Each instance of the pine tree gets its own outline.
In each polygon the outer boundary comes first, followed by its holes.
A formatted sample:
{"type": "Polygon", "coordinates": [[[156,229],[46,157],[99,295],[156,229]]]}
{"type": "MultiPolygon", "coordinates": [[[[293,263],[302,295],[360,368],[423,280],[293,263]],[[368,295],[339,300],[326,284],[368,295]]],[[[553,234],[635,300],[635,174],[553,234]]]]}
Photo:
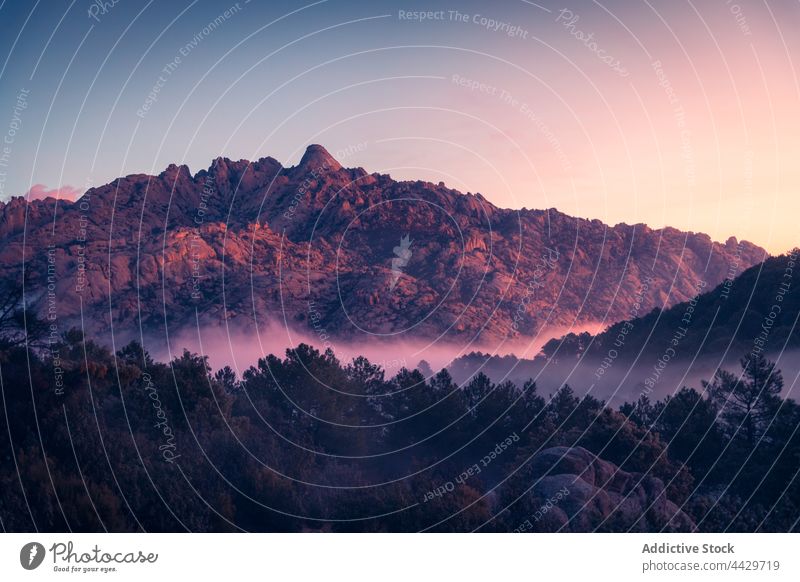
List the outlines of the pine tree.
{"type": "Polygon", "coordinates": [[[723,369],[718,370],[712,382],[703,382],[704,387],[708,392],[717,409],[729,436],[742,435],[749,450],[753,450],[765,431],[774,415],[779,402],[778,397],[783,387],[783,380],[781,372],[775,368],[775,363],[769,361],[763,354],[751,355],[740,360],[742,371],[740,377],[723,369]]]}

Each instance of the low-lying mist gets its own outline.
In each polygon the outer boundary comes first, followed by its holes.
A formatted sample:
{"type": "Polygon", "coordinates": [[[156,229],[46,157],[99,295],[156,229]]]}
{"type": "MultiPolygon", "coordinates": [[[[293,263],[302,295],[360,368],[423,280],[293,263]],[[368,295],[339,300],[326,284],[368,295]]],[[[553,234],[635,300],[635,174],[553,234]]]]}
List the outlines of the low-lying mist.
{"type": "Polygon", "coordinates": [[[479,352],[492,356],[515,356],[519,358],[534,358],[546,342],[567,333],[596,332],[600,329],[599,325],[566,328],[552,327],[534,337],[520,337],[493,342],[481,341],[453,341],[414,339],[385,339],[377,337],[349,340],[314,334],[313,330],[292,329],[281,323],[271,322],[257,329],[236,325],[207,325],[192,329],[185,329],[163,336],[151,335],[145,338],[145,346],[156,359],[166,361],[180,355],[185,349],[208,357],[209,363],[214,370],[228,365],[239,374],[257,363],[258,359],[270,354],[283,357],[287,349],[293,348],[302,343],[308,344],[321,351],[331,349],[338,360],[345,365],[359,355],[384,368],[387,377],[393,377],[400,368],[415,369],[423,359],[434,372],[446,367],[455,360],[473,352],[479,352]]]}
{"type": "MultiPolygon", "coordinates": [[[[662,367],[652,358],[643,357],[637,362],[618,361],[604,368],[602,359],[592,357],[549,360],[543,357],[532,359],[519,359],[511,357],[480,357],[464,358],[453,363],[449,368],[456,382],[463,382],[477,372],[483,372],[495,382],[509,380],[520,386],[529,379],[534,379],[542,394],[553,393],[566,383],[579,395],[589,394],[614,406],[627,402],[634,402],[644,395],[654,401],[675,393],[685,386],[702,392],[704,380],[711,381],[717,369],[724,368],[738,375],[741,371],[739,360],[742,354],[734,354],[724,358],[707,356],[694,359],[690,357],[672,360],[662,367]]],[[[768,353],[767,357],[776,363],[776,367],[782,372],[785,384],[783,393],[784,397],[794,397],[797,392],[795,385],[800,374],[800,350],[789,350],[779,353],[768,353]]]]}
{"type": "MultiPolygon", "coordinates": [[[[447,368],[458,383],[466,383],[476,374],[482,372],[495,382],[510,380],[520,387],[529,379],[534,379],[541,394],[551,394],[567,383],[579,395],[590,394],[615,406],[627,401],[632,402],[645,395],[654,400],[673,394],[685,386],[702,391],[702,380],[711,380],[719,367],[738,372],[741,354],[731,353],[724,357],[675,358],[662,367],[653,357],[642,356],[634,363],[620,359],[609,364],[595,357],[558,357],[547,359],[540,354],[542,346],[553,337],[559,337],[569,332],[598,332],[600,325],[584,326],[580,329],[551,328],[534,338],[522,337],[494,342],[448,341],[372,338],[365,340],[346,340],[289,328],[274,321],[256,330],[237,326],[204,326],[169,334],[167,338],[152,336],[146,338],[145,345],[156,359],[166,361],[180,355],[184,349],[207,356],[213,370],[229,365],[239,376],[259,359],[271,354],[284,358],[286,350],[305,343],[321,351],[330,349],[342,364],[350,363],[354,357],[363,356],[384,370],[388,379],[402,368],[415,369],[430,373],[447,368]],[[419,364],[426,361],[431,370],[419,364]]],[[[800,371],[800,349],[767,354],[782,372],[785,381],[784,396],[791,396],[800,371]]]]}

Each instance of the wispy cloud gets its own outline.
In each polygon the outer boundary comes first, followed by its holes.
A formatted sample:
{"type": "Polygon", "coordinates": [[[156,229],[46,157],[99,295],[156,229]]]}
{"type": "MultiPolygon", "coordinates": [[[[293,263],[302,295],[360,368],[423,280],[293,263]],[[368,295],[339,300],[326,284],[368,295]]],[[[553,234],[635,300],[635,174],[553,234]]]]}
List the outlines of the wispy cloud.
{"type": "Polygon", "coordinates": [[[49,197],[65,200],[74,201],[83,193],[80,189],[67,185],[56,188],[50,189],[46,186],[42,184],[35,184],[23,196],[29,201],[38,200],[42,200],[49,197]]]}

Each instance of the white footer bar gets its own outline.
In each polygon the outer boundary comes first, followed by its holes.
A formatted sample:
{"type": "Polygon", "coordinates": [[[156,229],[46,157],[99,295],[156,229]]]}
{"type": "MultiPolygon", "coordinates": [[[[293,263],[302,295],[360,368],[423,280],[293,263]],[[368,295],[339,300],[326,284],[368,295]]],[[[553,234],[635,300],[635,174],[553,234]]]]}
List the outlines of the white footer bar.
{"type": "Polygon", "coordinates": [[[555,579],[630,580],[673,580],[681,576],[688,580],[800,580],[800,536],[791,534],[324,534],[0,534],[0,580],[165,580],[180,576],[195,576],[200,580],[226,576],[223,580],[315,580],[329,582],[386,581],[419,582],[431,580],[467,581],[555,579]]]}

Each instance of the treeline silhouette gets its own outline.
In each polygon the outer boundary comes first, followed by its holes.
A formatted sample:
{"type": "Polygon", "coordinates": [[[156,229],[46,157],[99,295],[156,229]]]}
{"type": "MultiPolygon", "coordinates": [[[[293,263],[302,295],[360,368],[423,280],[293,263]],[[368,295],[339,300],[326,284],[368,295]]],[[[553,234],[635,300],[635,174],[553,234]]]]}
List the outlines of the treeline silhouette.
{"type": "MultiPolygon", "coordinates": [[[[168,363],[157,362],[135,341],[115,353],[72,330],[53,342],[32,347],[13,341],[0,343],[0,374],[3,412],[0,416],[0,515],[4,531],[513,531],[543,503],[527,492],[537,478],[529,459],[539,451],[556,446],[581,447],[626,470],[662,479],[669,497],[704,531],[797,531],[799,514],[800,406],[779,396],[783,381],[775,366],[761,357],[744,360],[741,372],[722,371],[699,391],[687,387],[662,401],[650,402],[646,396],[615,411],[590,395],[579,399],[567,385],[546,395],[532,382],[495,384],[480,373],[459,388],[445,369],[427,378],[417,370],[402,369],[392,379],[363,357],[346,364],[307,345],[263,358],[239,377],[228,367],[213,373],[204,357],[186,351],[168,363]]],[[[634,529],[660,529],[668,525],[642,520],[634,529]]],[[[609,520],[601,530],[632,529],[609,520]]]]}
{"type": "Polygon", "coordinates": [[[730,350],[734,353],[750,351],[764,330],[768,330],[769,345],[774,350],[796,350],[800,345],[800,328],[796,325],[800,311],[800,294],[795,274],[800,250],[796,248],[785,254],[769,258],[747,269],[734,279],[727,279],[715,288],[697,296],[693,302],[683,302],[661,310],[657,308],[633,320],[616,322],[594,337],[589,332],[573,333],[548,341],[541,350],[546,359],[574,360],[583,357],[605,357],[610,349],[615,349],[619,354],[620,361],[631,361],[639,358],[644,354],[659,356],[679,328],[685,330],[676,356],[696,359],[706,355],[720,356],[730,350]]]}

